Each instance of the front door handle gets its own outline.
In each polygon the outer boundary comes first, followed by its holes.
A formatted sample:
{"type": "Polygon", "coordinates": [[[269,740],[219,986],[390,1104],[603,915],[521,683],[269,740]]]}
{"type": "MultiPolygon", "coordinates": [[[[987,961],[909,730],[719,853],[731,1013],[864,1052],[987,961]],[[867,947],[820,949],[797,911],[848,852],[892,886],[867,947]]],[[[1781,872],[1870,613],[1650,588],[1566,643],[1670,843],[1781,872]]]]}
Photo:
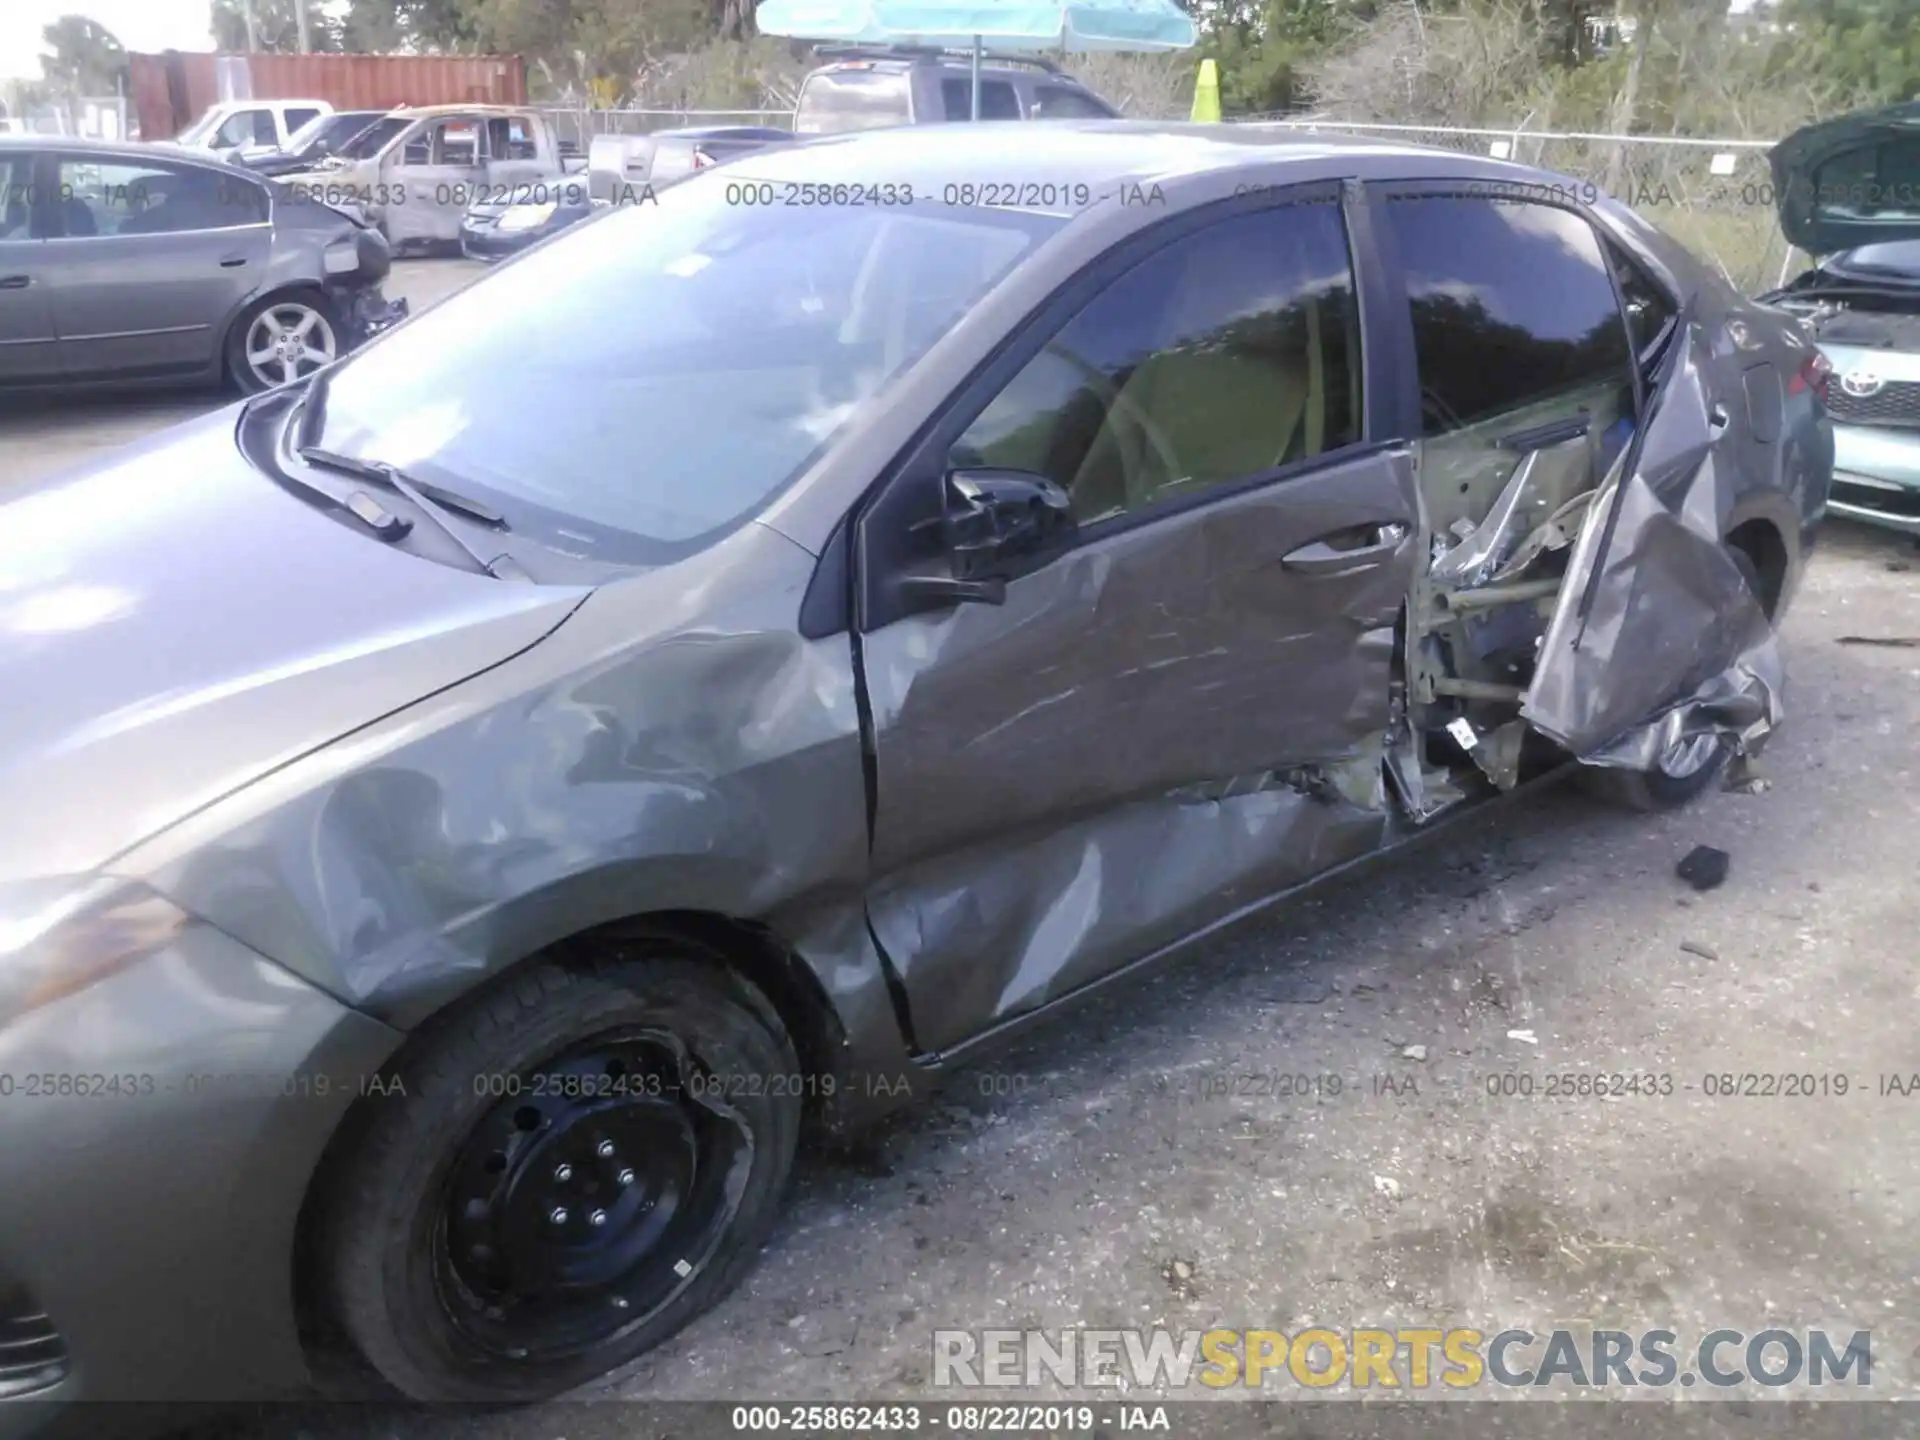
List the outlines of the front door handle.
{"type": "Polygon", "coordinates": [[[31,276],[24,274],[17,274],[0,277],[0,289],[27,289],[31,282],[31,276]]]}
{"type": "Polygon", "coordinates": [[[248,264],[247,257],[243,256],[234,256],[222,259],[219,263],[222,268],[237,268],[248,264]]]}
{"type": "Polygon", "coordinates": [[[1408,536],[1410,528],[1406,523],[1396,521],[1347,528],[1303,545],[1284,557],[1281,563],[1285,568],[1307,575],[1339,574],[1369,563],[1399,548],[1408,536]]]}

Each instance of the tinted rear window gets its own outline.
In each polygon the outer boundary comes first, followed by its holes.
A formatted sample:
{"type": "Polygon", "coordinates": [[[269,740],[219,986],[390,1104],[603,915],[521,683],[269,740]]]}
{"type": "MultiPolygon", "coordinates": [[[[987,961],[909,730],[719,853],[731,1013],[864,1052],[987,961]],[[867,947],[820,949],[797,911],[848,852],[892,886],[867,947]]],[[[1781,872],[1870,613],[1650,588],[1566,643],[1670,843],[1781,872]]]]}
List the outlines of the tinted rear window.
{"type": "Polygon", "coordinates": [[[912,118],[908,77],[905,73],[850,69],[817,72],[806,80],[796,109],[795,132],[813,134],[870,129],[909,123],[912,118]]]}
{"type": "MultiPolygon", "coordinates": [[[[985,120],[1018,120],[1023,118],[1014,86],[1006,80],[983,80],[980,89],[980,119],[985,120]]],[[[942,80],[943,107],[947,121],[966,121],[972,119],[972,90],[971,77],[963,78],[946,78],[942,80]]]]}

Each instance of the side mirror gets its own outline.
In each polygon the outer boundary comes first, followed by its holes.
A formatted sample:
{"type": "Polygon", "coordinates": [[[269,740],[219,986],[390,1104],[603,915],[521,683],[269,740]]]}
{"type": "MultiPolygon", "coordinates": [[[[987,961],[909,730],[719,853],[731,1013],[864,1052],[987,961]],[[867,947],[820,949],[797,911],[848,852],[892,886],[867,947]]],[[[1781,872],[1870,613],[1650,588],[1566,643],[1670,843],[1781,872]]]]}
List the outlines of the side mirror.
{"type": "Polygon", "coordinates": [[[1070,499],[1064,488],[1046,477],[1017,469],[969,468],[950,471],[945,477],[940,533],[951,564],[952,577],[916,577],[906,582],[909,590],[923,597],[955,601],[1003,604],[1009,569],[1020,561],[1058,547],[1074,530],[1070,499]]]}

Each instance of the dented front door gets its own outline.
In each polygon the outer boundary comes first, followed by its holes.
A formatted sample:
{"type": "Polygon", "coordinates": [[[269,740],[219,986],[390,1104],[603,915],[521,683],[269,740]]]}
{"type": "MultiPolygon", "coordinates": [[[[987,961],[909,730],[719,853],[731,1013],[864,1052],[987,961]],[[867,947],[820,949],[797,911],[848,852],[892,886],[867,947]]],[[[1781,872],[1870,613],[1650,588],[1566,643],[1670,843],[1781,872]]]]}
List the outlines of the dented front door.
{"type": "Polygon", "coordinates": [[[1064,994],[1378,844],[1385,833],[1379,743],[1387,724],[1394,627],[1419,546],[1410,448],[1365,442],[1359,416],[1359,330],[1350,285],[1328,280],[1348,267],[1338,205],[1225,221],[1127,272],[1038,352],[969,425],[935,435],[864,524],[862,555],[899,554],[926,525],[946,465],[1009,467],[1048,475],[1068,490],[1083,528],[1080,543],[1007,585],[1006,599],[878,618],[861,641],[876,779],[870,924],[904,982],[916,1043],[935,1052],[1064,994]]]}

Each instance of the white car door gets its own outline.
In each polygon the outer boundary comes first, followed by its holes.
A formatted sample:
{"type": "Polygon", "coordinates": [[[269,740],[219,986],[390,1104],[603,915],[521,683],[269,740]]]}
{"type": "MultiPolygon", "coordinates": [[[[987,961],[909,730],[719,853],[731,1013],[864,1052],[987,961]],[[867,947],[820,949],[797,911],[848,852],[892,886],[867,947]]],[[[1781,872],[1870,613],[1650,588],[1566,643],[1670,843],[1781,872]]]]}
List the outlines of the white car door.
{"type": "Polygon", "coordinates": [[[451,115],[432,120],[390,153],[382,180],[388,198],[384,214],[388,239],[394,244],[456,242],[468,199],[486,180],[482,117],[474,115],[451,115]]]}

